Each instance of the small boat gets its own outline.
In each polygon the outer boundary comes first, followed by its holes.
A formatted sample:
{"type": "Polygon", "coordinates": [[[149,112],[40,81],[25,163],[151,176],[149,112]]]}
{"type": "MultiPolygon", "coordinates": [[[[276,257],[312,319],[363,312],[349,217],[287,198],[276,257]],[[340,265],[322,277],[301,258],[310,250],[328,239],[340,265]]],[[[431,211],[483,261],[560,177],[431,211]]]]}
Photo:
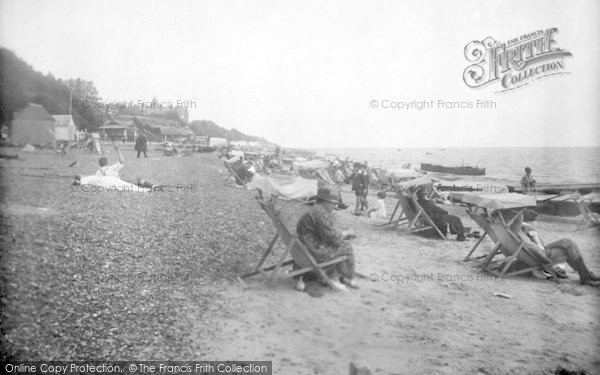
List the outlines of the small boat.
{"type": "Polygon", "coordinates": [[[480,168],[469,166],[449,167],[438,165],[431,164],[427,163],[421,163],[421,170],[431,172],[451,174],[459,175],[463,175],[476,176],[485,175],[485,168],[480,168]]]}

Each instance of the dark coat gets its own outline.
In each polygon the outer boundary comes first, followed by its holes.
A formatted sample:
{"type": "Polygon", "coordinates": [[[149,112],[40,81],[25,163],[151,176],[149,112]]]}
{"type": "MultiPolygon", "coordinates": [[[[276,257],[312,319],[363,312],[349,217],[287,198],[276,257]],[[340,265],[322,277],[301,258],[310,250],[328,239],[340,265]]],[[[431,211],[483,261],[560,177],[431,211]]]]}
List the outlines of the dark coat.
{"type": "Polygon", "coordinates": [[[146,152],[147,150],[147,141],[144,135],[139,135],[135,142],[135,151],[146,152]]]}
{"type": "Polygon", "coordinates": [[[367,190],[368,186],[368,182],[366,176],[358,173],[354,175],[354,176],[352,184],[352,189],[355,193],[355,195],[360,196],[364,195],[364,194],[367,190]]]}
{"type": "Polygon", "coordinates": [[[429,215],[432,220],[436,225],[441,232],[446,235],[446,227],[448,224],[451,234],[457,234],[464,238],[464,232],[465,230],[461,219],[457,216],[450,214],[445,210],[437,205],[433,202],[429,200],[423,199],[418,199],[418,202],[426,213],[429,215]]]}

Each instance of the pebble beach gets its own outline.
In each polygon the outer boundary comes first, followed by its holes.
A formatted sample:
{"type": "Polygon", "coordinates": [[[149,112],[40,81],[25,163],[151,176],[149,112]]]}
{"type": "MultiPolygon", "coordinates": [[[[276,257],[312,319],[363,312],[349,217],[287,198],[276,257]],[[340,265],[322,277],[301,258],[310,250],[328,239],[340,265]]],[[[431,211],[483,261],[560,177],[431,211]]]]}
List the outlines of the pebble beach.
{"type": "MultiPolygon", "coordinates": [[[[376,219],[352,215],[353,197],[347,185],[341,193],[351,208],[335,212],[341,226],[358,234],[352,241],[359,273],[367,277],[358,279],[360,289],[341,293],[326,289],[318,296],[296,291],[291,280],[263,283],[260,276],[248,279],[245,288],[234,277],[252,270],[274,234],[272,223],[255,201],[256,191],[222,185],[227,171],[215,154],[195,154],[189,157],[165,157],[151,146],[148,158],[136,158],[132,146],[122,147],[126,162],[122,173],[172,186],[157,192],[86,191],[71,184],[74,175],[94,174],[99,156],[73,150],[62,160],[50,151],[27,153],[4,148],[3,154],[19,153],[19,160],[0,160],[1,223],[2,331],[3,360],[84,360],[139,360],[225,359],[272,360],[275,374],[347,374],[349,362],[367,362],[373,374],[449,374],[552,373],[557,366],[600,374],[600,288],[579,285],[578,275],[568,268],[569,279],[556,282],[526,277],[498,279],[480,270],[475,262],[462,261],[477,240],[462,242],[402,234],[401,228],[382,227],[376,219]]],[[[576,222],[543,220],[538,223],[539,232],[547,242],[568,236],[577,242],[590,269],[600,273],[600,236],[597,229],[575,232],[576,222]]],[[[283,213],[284,220],[291,230],[306,206],[290,204],[283,213]]],[[[470,228],[478,228],[459,207],[450,207],[470,228]]],[[[389,216],[396,202],[392,194],[385,201],[389,216]]],[[[115,162],[118,156],[107,146],[109,163],[115,162]]],[[[493,246],[486,240],[477,255],[493,246]]],[[[284,246],[278,246],[271,262],[281,254],[284,246]]],[[[370,192],[369,200],[375,203],[375,194],[370,192]]]]}

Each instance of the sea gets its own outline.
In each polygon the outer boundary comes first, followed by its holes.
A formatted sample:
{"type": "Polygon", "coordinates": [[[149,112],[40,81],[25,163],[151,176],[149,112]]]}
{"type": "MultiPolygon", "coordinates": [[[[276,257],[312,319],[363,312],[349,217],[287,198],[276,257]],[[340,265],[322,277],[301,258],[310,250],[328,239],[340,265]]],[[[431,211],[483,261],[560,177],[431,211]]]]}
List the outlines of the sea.
{"type": "Polygon", "coordinates": [[[466,179],[483,183],[487,182],[506,185],[514,185],[518,186],[525,167],[529,166],[532,170],[532,174],[538,184],[577,184],[600,183],[600,147],[572,147],[568,148],[548,147],[538,148],[379,148],[322,148],[313,150],[320,156],[336,156],[342,159],[347,157],[355,162],[362,162],[367,161],[370,167],[386,169],[392,171],[400,168],[409,163],[413,169],[420,169],[420,163],[429,163],[447,166],[470,166],[483,167],[487,170],[485,176],[460,176],[443,175],[442,180],[451,180],[466,179]]]}

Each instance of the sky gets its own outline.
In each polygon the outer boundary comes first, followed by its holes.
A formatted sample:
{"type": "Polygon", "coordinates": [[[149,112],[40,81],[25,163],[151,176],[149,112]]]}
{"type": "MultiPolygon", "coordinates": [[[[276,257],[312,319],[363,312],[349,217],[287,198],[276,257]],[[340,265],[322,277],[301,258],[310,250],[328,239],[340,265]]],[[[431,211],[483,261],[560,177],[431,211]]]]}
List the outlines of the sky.
{"type": "Polygon", "coordinates": [[[63,79],[80,78],[93,81],[104,101],[140,103],[156,97],[158,101],[189,106],[190,120],[210,120],[225,128],[235,128],[247,134],[258,135],[286,147],[493,147],[600,146],[600,4],[597,0],[465,1],[307,0],[247,1],[82,1],[0,0],[0,46],[10,49],[37,70],[63,79]],[[554,36],[557,46],[573,54],[564,60],[563,74],[540,79],[518,89],[502,92],[499,82],[475,89],[464,84],[463,73],[470,64],[464,53],[466,44],[492,37],[502,43],[528,33],[555,27],[559,30],[554,36]],[[390,108],[411,102],[430,103],[429,108],[390,108]],[[477,108],[477,100],[491,108],[477,108]]]}

